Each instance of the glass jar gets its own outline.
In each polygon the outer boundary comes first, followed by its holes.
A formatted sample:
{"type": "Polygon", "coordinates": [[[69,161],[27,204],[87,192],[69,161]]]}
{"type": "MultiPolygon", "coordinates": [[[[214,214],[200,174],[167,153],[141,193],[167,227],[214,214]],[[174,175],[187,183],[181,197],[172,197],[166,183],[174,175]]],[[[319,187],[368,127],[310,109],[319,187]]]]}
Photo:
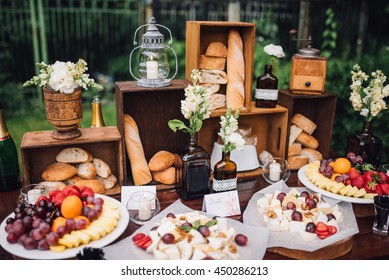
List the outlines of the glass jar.
{"type": "Polygon", "coordinates": [[[223,151],[221,160],[215,164],[214,171],[213,185],[212,186],[214,192],[217,192],[233,190],[237,188],[237,167],[235,162],[230,159],[230,152],[225,152],[223,151]]]}
{"type": "Polygon", "coordinates": [[[210,193],[210,156],[208,152],[198,145],[198,133],[190,134],[190,138],[189,145],[185,149],[181,155],[181,162],[178,168],[178,190],[180,197],[184,200],[189,200],[198,198],[202,198],[206,194],[210,193]]]}
{"type": "Polygon", "coordinates": [[[264,68],[264,73],[257,78],[256,83],[255,100],[255,104],[257,108],[272,108],[276,107],[277,103],[278,95],[278,78],[272,74],[272,64],[266,64],[264,68]]]}
{"type": "Polygon", "coordinates": [[[349,136],[347,140],[347,147],[346,149],[347,153],[352,152],[356,155],[360,155],[363,159],[365,163],[370,163],[378,167],[380,163],[380,159],[383,147],[383,143],[381,139],[371,133],[371,121],[366,121],[363,130],[358,134],[349,136]]]}

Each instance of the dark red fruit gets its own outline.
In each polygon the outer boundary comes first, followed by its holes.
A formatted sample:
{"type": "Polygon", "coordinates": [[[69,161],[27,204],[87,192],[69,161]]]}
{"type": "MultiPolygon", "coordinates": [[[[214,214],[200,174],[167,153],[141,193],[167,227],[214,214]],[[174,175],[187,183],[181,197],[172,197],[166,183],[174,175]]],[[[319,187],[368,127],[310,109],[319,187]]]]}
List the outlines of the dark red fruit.
{"type": "Polygon", "coordinates": [[[295,210],[296,208],[296,204],[292,202],[288,202],[286,206],[287,209],[291,210],[295,210]]]}
{"type": "Polygon", "coordinates": [[[307,223],[306,227],[306,231],[311,233],[315,233],[316,229],[316,225],[312,222],[308,222],[310,223],[307,223]]]}
{"type": "Polygon", "coordinates": [[[286,195],[286,193],[282,192],[277,195],[277,199],[282,203],[284,199],[284,198],[286,195]]]}
{"type": "Polygon", "coordinates": [[[294,221],[302,221],[303,218],[301,212],[297,211],[293,211],[292,216],[291,214],[291,219],[294,221]]]}
{"type": "Polygon", "coordinates": [[[241,246],[245,246],[247,244],[248,240],[247,236],[246,236],[243,234],[237,234],[235,237],[235,241],[237,245],[241,246]]]}

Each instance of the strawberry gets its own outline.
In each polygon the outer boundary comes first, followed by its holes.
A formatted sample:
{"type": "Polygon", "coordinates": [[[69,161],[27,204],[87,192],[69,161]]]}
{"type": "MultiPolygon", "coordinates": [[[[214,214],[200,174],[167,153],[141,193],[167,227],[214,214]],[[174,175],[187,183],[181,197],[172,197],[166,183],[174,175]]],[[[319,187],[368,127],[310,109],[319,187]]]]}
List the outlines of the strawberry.
{"type": "Polygon", "coordinates": [[[316,233],[318,233],[319,231],[320,234],[324,232],[327,232],[328,230],[328,226],[322,222],[318,222],[316,225],[316,233]]]}
{"type": "Polygon", "coordinates": [[[142,246],[139,246],[144,250],[146,250],[152,243],[151,237],[146,243],[142,244],[142,246]]]}
{"type": "Polygon", "coordinates": [[[351,180],[360,176],[360,173],[353,167],[352,166],[348,173],[349,177],[351,180]]]}
{"type": "Polygon", "coordinates": [[[373,181],[369,182],[365,182],[363,186],[363,187],[366,191],[368,193],[377,193],[377,189],[378,183],[377,183],[373,181]]]}
{"type": "Polygon", "coordinates": [[[146,236],[141,239],[140,239],[134,243],[137,246],[144,250],[149,246],[152,242],[151,238],[148,236],[146,236]]]}
{"type": "Polygon", "coordinates": [[[318,234],[318,236],[320,239],[324,239],[330,236],[328,234],[326,235],[318,234]]]}
{"type": "Polygon", "coordinates": [[[64,193],[60,191],[60,192],[55,195],[52,201],[53,201],[53,203],[57,206],[61,206],[61,205],[63,201],[66,197],[66,195],[64,193]]]}
{"type": "Polygon", "coordinates": [[[80,192],[78,191],[74,188],[70,186],[69,187],[65,187],[62,191],[66,196],[74,195],[80,197],[80,192]]]}
{"type": "Polygon", "coordinates": [[[362,176],[363,175],[359,175],[359,176],[352,179],[351,180],[351,184],[352,186],[356,186],[359,189],[363,188],[365,182],[362,176]]]}
{"type": "Polygon", "coordinates": [[[132,241],[134,242],[143,238],[146,236],[144,233],[137,233],[136,235],[132,237],[132,241]]]}
{"type": "Polygon", "coordinates": [[[383,192],[382,188],[380,184],[377,184],[377,187],[376,192],[378,195],[382,195],[383,193],[383,192]]]}
{"type": "Polygon", "coordinates": [[[381,189],[383,194],[388,195],[389,195],[389,183],[383,183],[385,184],[381,184],[379,185],[381,189]]]}
{"type": "Polygon", "coordinates": [[[328,226],[328,228],[330,235],[335,234],[337,232],[337,228],[333,226],[328,226]]]}
{"type": "Polygon", "coordinates": [[[51,191],[50,191],[49,195],[49,199],[52,201],[55,196],[62,191],[58,190],[53,190],[51,191]]]}
{"type": "Polygon", "coordinates": [[[384,183],[389,183],[389,176],[385,173],[381,171],[379,171],[378,174],[380,177],[379,181],[377,182],[381,184],[384,183]]]}
{"type": "Polygon", "coordinates": [[[89,187],[83,187],[80,189],[81,193],[81,199],[85,200],[87,196],[88,197],[89,196],[94,197],[94,193],[92,189],[89,187]]]}
{"type": "Polygon", "coordinates": [[[139,244],[140,244],[148,239],[148,236],[146,235],[140,238],[135,241],[134,240],[134,245],[139,246],[139,244]]]}
{"type": "Polygon", "coordinates": [[[38,205],[41,200],[46,200],[46,202],[50,202],[50,199],[47,197],[43,195],[41,195],[37,200],[35,203],[35,205],[38,205]]]}

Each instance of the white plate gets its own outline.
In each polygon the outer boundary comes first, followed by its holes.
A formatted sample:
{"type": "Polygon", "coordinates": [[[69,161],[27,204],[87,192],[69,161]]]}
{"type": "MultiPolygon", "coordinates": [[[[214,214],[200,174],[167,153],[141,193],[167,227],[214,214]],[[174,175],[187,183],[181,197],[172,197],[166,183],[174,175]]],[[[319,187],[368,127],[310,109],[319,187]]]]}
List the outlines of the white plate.
{"type": "Polygon", "coordinates": [[[320,188],[313,184],[307,177],[305,171],[308,165],[306,165],[299,169],[298,173],[298,177],[302,184],[313,191],[314,191],[328,197],[342,201],[344,201],[359,204],[372,204],[374,203],[373,199],[363,198],[357,198],[344,196],[330,192],[326,190],[320,188]]]}
{"type": "Polygon", "coordinates": [[[22,245],[17,243],[13,244],[8,243],[6,239],[7,235],[5,231],[6,221],[8,217],[13,217],[14,214],[12,213],[4,219],[0,226],[0,244],[5,250],[14,255],[22,258],[29,259],[65,259],[74,257],[85,247],[101,248],[113,242],[124,232],[128,225],[129,221],[129,215],[127,209],[118,201],[110,197],[96,194],[96,197],[102,197],[110,199],[118,204],[120,212],[120,216],[117,227],[113,231],[107,235],[98,240],[93,241],[87,244],[79,246],[75,248],[69,248],[64,251],[59,253],[53,252],[49,250],[41,251],[37,249],[31,250],[26,250],[22,245]]]}

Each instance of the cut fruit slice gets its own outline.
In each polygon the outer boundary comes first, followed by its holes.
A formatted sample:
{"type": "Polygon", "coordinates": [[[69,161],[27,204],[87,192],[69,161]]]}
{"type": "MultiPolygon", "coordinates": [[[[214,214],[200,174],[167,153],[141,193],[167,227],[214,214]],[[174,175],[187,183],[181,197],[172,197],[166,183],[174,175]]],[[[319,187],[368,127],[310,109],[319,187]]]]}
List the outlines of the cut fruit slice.
{"type": "Polygon", "coordinates": [[[53,252],[59,253],[64,251],[66,248],[65,246],[61,245],[56,245],[54,246],[49,246],[49,249],[53,252]]]}
{"type": "Polygon", "coordinates": [[[339,194],[345,196],[343,195],[347,195],[345,194],[350,191],[353,187],[351,185],[347,185],[347,186],[339,191],[339,194]]]}
{"type": "Polygon", "coordinates": [[[358,189],[355,185],[353,188],[348,191],[345,195],[349,197],[354,195],[354,194],[358,192],[358,189]]]}
{"type": "Polygon", "coordinates": [[[331,188],[331,192],[336,193],[334,194],[338,194],[341,189],[345,187],[347,187],[342,183],[340,182],[336,184],[331,188]]]}
{"type": "Polygon", "coordinates": [[[353,196],[357,198],[361,197],[366,194],[366,190],[363,188],[362,188],[358,190],[353,196]]]}
{"type": "Polygon", "coordinates": [[[367,193],[362,196],[365,198],[372,199],[378,194],[374,193],[367,193]]]}

